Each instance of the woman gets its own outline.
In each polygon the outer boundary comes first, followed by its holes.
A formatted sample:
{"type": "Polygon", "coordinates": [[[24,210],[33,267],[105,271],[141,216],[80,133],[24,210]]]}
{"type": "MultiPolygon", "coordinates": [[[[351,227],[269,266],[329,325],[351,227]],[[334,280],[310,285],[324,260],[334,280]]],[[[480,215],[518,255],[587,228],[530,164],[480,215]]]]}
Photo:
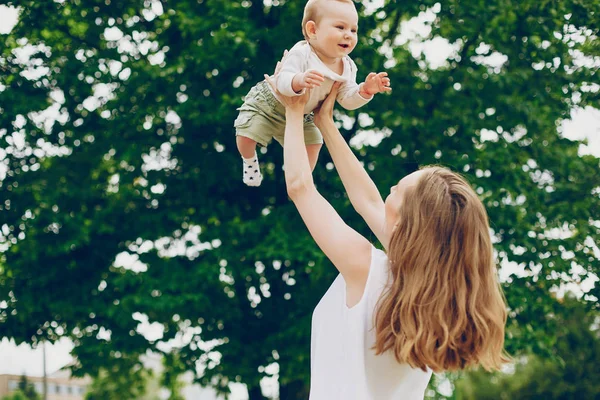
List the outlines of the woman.
{"type": "Polygon", "coordinates": [[[315,188],[303,138],[303,107],[309,95],[293,97],[279,96],[286,107],[286,124],[284,146],[285,179],[288,193],[316,242],[340,273],[314,310],[311,334],[311,377],[310,400],[361,400],[422,399],[432,372],[455,370],[480,365],[489,370],[497,369],[508,360],[503,351],[506,305],[498,282],[486,211],[473,190],[461,176],[441,167],[426,167],[403,178],[393,187],[384,202],[376,187],[335,126],[332,115],[338,88],[336,85],[315,116],[315,123],[320,130],[352,204],[385,248],[385,252],[377,249],[366,239],[346,224],[315,188]]]}

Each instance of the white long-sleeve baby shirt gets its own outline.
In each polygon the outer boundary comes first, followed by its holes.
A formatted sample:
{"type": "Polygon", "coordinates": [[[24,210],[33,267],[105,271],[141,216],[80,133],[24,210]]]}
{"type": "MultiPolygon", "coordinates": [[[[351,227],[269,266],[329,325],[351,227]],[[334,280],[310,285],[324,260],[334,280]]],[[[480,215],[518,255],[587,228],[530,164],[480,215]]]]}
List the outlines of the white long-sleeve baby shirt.
{"type": "Polygon", "coordinates": [[[314,110],[329,94],[333,85],[337,81],[342,82],[338,92],[337,100],[342,107],[349,110],[357,109],[369,102],[373,98],[366,98],[360,95],[360,85],[356,83],[357,69],[355,64],[349,56],[343,57],[343,71],[341,75],[337,74],[326,66],[320,59],[308,43],[307,41],[300,41],[294,45],[283,59],[281,69],[277,77],[276,85],[279,92],[284,95],[289,96],[298,96],[304,93],[296,93],[292,87],[292,81],[295,75],[311,69],[321,72],[326,79],[320,86],[312,89],[309,100],[305,106],[304,113],[308,114],[314,110]]]}

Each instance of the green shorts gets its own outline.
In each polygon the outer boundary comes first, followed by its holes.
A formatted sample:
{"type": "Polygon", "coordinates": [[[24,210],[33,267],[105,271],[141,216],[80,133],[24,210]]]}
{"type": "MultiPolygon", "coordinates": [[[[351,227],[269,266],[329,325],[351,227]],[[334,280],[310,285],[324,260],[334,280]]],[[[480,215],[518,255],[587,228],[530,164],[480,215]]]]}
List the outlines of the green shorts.
{"type": "MultiPolygon", "coordinates": [[[[251,139],[257,142],[261,146],[265,147],[274,139],[283,146],[284,142],[284,134],[286,121],[285,116],[285,107],[275,98],[266,81],[261,81],[250,90],[242,106],[238,108],[239,113],[234,123],[236,131],[236,136],[243,136],[251,139]]],[[[312,113],[304,116],[304,134],[305,144],[323,144],[323,138],[321,133],[314,123],[314,116],[312,113]]]]}

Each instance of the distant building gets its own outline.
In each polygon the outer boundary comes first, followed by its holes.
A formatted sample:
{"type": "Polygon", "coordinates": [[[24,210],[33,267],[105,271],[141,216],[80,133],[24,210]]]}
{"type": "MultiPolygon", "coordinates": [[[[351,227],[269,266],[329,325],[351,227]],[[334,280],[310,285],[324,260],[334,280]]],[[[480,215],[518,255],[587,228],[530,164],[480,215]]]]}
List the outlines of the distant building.
{"type": "MultiPolygon", "coordinates": [[[[73,378],[68,370],[62,369],[48,376],[47,379],[47,389],[48,393],[47,400],[84,400],[87,388],[91,383],[90,377],[78,378],[73,378]]],[[[14,375],[4,374],[0,376],[0,399],[5,396],[10,394],[18,390],[21,375],[14,375]]],[[[43,378],[26,376],[28,383],[34,385],[36,392],[43,396],[43,378]]]]}

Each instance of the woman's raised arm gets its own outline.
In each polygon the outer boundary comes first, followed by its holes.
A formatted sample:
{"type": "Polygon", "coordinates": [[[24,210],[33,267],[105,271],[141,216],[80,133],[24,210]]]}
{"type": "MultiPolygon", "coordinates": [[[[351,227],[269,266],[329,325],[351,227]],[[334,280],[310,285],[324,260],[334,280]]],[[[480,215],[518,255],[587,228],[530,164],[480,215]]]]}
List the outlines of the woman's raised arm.
{"type": "Polygon", "coordinates": [[[322,133],[326,145],[352,204],[356,211],[361,215],[378,239],[387,251],[389,243],[389,236],[385,228],[385,204],[376,186],[354,154],[333,121],[333,108],[339,84],[335,84],[332,91],[315,114],[315,123],[322,133]]]}
{"type": "MultiPolygon", "coordinates": [[[[341,273],[346,283],[349,292],[362,294],[368,275],[371,258],[371,243],[361,235],[345,223],[333,207],[317,190],[314,184],[304,141],[303,114],[304,105],[309,95],[307,92],[304,96],[290,97],[279,95],[282,102],[286,107],[286,125],[284,139],[284,164],[286,185],[288,194],[294,203],[316,243],[341,273]]],[[[267,81],[272,85],[272,80],[266,77],[267,81]]]]}

